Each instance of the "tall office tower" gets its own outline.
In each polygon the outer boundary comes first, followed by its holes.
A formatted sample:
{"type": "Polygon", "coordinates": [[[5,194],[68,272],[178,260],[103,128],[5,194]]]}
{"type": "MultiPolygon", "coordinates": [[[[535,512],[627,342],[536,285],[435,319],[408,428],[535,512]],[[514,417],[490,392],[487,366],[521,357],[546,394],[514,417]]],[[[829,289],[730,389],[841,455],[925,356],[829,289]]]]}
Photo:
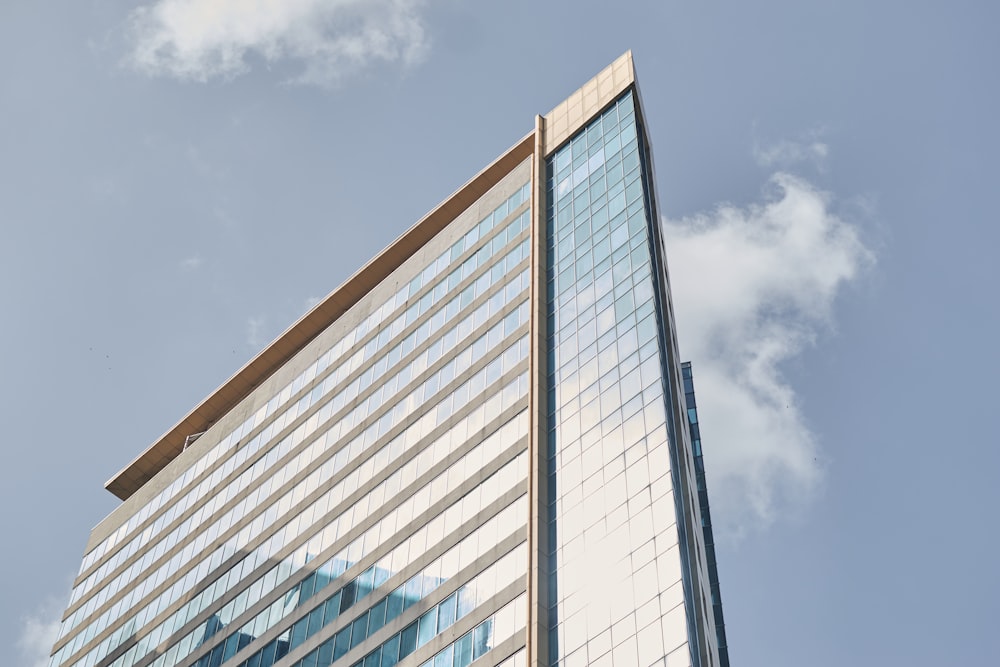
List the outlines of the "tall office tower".
{"type": "Polygon", "coordinates": [[[535,124],[534,129],[316,306],[106,484],[124,502],[93,530],[51,660],[52,667],[326,667],[406,667],[648,665],[711,667],[727,664],[717,590],[704,485],[689,369],[681,373],[656,204],[652,163],[631,57],[627,53],[535,124]]]}

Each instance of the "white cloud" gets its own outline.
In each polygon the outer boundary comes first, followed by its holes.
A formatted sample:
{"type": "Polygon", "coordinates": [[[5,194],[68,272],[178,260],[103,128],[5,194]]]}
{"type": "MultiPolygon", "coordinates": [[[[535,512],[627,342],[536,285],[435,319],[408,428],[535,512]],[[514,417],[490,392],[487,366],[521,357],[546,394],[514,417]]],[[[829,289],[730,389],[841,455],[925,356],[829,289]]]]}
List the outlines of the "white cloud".
{"type": "Polygon", "coordinates": [[[420,12],[424,0],[193,0],[155,0],[132,11],[129,18],[132,46],[128,61],[136,69],[152,76],[165,76],[202,82],[216,78],[228,79],[249,71],[252,61],[264,61],[268,66],[292,62],[301,69],[294,82],[328,85],[377,62],[415,64],[425,56],[428,42],[420,12]]]}
{"type": "Polygon", "coordinates": [[[182,259],[179,263],[180,270],[184,272],[191,272],[196,270],[204,264],[204,259],[197,255],[196,255],[182,259]]]}
{"type": "Polygon", "coordinates": [[[323,301],[322,297],[313,296],[307,298],[305,302],[303,312],[309,312],[316,306],[323,301]]]}
{"type": "Polygon", "coordinates": [[[813,492],[821,480],[822,457],[817,437],[809,430],[795,391],[783,377],[780,366],[814,343],[818,333],[832,325],[832,306],[840,289],[874,259],[859,239],[858,230],[832,212],[830,197],[800,178],[780,172],[771,178],[772,190],[764,202],[743,208],[724,205],[709,213],[664,223],[682,356],[692,359],[713,505],[728,534],[738,533],[750,526],[771,521],[778,511],[792,510],[813,492]]]}
{"type": "Polygon", "coordinates": [[[247,319],[246,332],[246,342],[249,347],[254,350],[260,350],[266,342],[266,317],[251,317],[247,319]]]}
{"type": "Polygon", "coordinates": [[[824,130],[815,129],[805,133],[801,140],[796,141],[785,139],[765,145],[761,145],[755,140],[753,150],[754,159],[761,166],[767,168],[787,168],[802,162],[809,162],[819,169],[823,168],[825,161],[829,154],[829,145],[823,141],[824,130]]]}
{"type": "Polygon", "coordinates": [[[27,667],[44,667],[48,664],[50,652],[57,638],[60,622],[60,614],[62,605],[54,599],[50,599],[39,606],[33,613],[21,618],[19,634],[17,641],[17,649],[21,658],[19,663],[27,667]]]}

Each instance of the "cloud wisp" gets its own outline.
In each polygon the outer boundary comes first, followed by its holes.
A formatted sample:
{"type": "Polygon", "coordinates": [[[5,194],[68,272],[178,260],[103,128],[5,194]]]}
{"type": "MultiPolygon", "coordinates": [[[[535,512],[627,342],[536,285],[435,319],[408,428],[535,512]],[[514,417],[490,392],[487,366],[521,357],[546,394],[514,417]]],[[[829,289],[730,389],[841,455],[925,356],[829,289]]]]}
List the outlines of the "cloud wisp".
{"type": "Polygon", "coordinates": [[[196,254],[181,260],[178,264],[179,269],[183,272],[188,273],[193,272],[200,268],[204,264],[204,260],[201,256],[196,254]]]}
{"type": "Polygon", "coordinates": [[[783,172],[772,176],[766,201],[742,208],[723,204],[713,211],[664,224],[682,355],[693,361],[713,504],[728,534],[737,535],[751,527],[769,523],[779,511],[790,510],[809,497],[821,481],[822,457],[817,438],[809,429],[794,389],[782,375],[781,366],[815,343],[817,336],[832,325],[833,304],[839,291],[875,259],[859,238],[858,230],[831,210],[831,198],[804,180],[783,172]]]}
{"type": "Polygon", "coordinates": [[[767,168],[775,168],[786,169],[802,162],[810,163],[819,170],[823,170],[829,154],[829,146],[823,139],[824,131],[820,129],[814,129],[804,134],[801,140],[793,140],[785,139],[772,143],[762,145],[755,140],[753,148],[753,156],[758,165],[767,168]]]}
{"type": "Polygon", "coordinates": [[[249,348],[255,352],[259,351],[264,345],[268,341],[266,337],[266,325],[267,321],[265,317],[249,317],[246,324],[246,343],[249,348]]]}
{"type": "Polygon", "coordinates": [[[48,665],[50,652],[56,640],[60,624],[60,613],[63,606],[53,598],[41,603],[39,607],[32,613],[21,618],[21,625],[17,642],[17,649],[20,656],[20,663],[26,667],[44,667],[48,665]]]}
{"type": "Polygon", "coordinates": [[[421,14],[423,0],[260,0],[253,2],[238,0],[155,0],[131,11],[128,19],[132,48],[126,61],[135,69],[148,75],[203,82],[215,79],[229,79],[247,72],[258,62],[268,67],[290,63],[300,68],[292,82],[328,86],[379,62],[408,66],[421,62],[428,48],[428,40],[421,14]]]}

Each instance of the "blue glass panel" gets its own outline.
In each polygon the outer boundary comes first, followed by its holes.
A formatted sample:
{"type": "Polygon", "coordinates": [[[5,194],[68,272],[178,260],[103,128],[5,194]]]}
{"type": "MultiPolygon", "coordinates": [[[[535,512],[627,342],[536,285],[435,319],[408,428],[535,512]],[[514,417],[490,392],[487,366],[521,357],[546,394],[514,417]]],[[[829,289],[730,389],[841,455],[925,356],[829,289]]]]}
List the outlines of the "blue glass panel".
{"type": "Polygon", "coordinates": [[[299,586],[299,595],[297,605],[303,604],[313,593],[316,582],[314,576],[310,575],[303,580],[299,586]]]}
{"type": "Polygon", "coordinates": [[[333,662],[334,646],[334,638],[330,638],[318,647],[318,663],[319,667],[325,667],[333,662]]]}
{"type": "Polygon", "coordinates": [[[469,632],[462,636],[455,644],[454,667],[468,667],[471,663],[473,659],[473,633],[469,632]]]}
{"type": "Polygon", "coordinates": [[[351,642],[351,648],[355,647],[367,638],[367,626],[368,616],[366,612],[353,622],[351,632],[352,637],[351,642]]]}
{"type": "MultiPolygon", "coordinates": [[[[629,523],[627,532],[614,535],[611,531],[645,510],[633,496],[643,483],[653,480],[631,470],[628,483],[613,478],[623,470],[622,449],[637,443],[653,428],[664,428],[646,402],[660,402],[660,414],[664,413],[657,319],[651,257],[651,215],[646,211],[642,161],[632,97],[629,91],[548,160],[546,188],[553,191],[557,213],[547,218],[549,271],[556,279],[547,305],[553,337],[548,341],[549,412],[552,418],[546,450],[549,457],[548,496],[550,511],[547,533],[550,542],[548,591],[553,604],[550,622],[551,663],[560,664],[566,656],[559,648],[559,637],[573,637],[574,650],[585,639],[610,629],[611,619],[601,620],[601,614],[576,614],[567,620],[560,616],[567,595],[593,596],[593,576],[580,566],[559,571],[559,564],[573,558],[584,545],[583,530],[587,529],[586,546],[614,554],[614,563],[628,556],[631,539],[652,540],[651,522],[629,523]],[[628,511],[605,533],[598,516],[579,517],[579,504],[604,468],[604,498],[589,504],[591,512],[626,507],[628,511]],[[651,355],[636,354],[649,343],[651,355]],[[563,524],[561,513],[577,512],[563,524]],[[651,370],[640,364],[649,359],[651,370]],[[618,540],[619,546],[601,540],[618,540]]],[[[615,577],[628,592],[634,590],[627,571],[615,577]]],[[[639,447],[627,456],[630,467],[646,456],[639,447]]],[[[668,461],[661,461],[660,475],[667,474],[668,461]]],[[[481,650],[475,635],[474,652],[481,650]]]]}
{"type": "Polygon", "coordinates": [[[483,655],[492,648],[493,619],[488,619],[474,629],[473,634],[473,660],[477,659],[483,655]]]}
{"type": "Polygon", "coordinates": [[[453,667],[454,645],[450,645],[438,653],[435,657],[433,663],[433,667],[453,667]]]}
{"type": "Polygon", "coordinates": [[[421,579],[418,577],[414,577],[405,584],[404,600],[403,609],[407,608],[419,600],[421,591],[421,579]]]}
{"type": "Polygon", "coordinates": [[[276,642],[275,652],[274,657],[275,661],[287,655],[289,649],[288,634],[287,630],[276,642]]]}
{"type": "Polygon", "coordinates": [[[357,577],[357,585],[358,589],[356,599],[360,600],[367,595],[373,590],[373,583],[375,572],[375,567],[373,566],[357,577]]]}
{"type": "Polygon", "coordinates": [[[470,587],[463,587],[458,591],[457,618],[462,618],[472,611],[476,605],[475,593],[470,587]]]}
{"type": "Polygon", "coordinates": [[[325,622],[324,616],[325,610],[325,605],[319,605],[308,615],[307,619],[308,621],[307,636],[314,634],[321,628],[322,628],[325,622]]]}
{"type": "Polygon", "coordinates": [[[369,613],[369,622],[368,633],[369,635],[373,634],[381,628],[385,622],[387,599],[383,598],[379,603],[372,607],[369,613]]]}
{"type": "Polygon", "coordinates": [[[234,633],[228,637],[224,645],[223,656],[223,660],[228,660],[234,656],[238,649],[239,635],[234,633]]]}
{"type": "Polygon", "coordinates": [[[400,660],[411,654],[416,649],[417,631],[417,622],[409,624],[400,634],[399,647],[399,658],[400,660]]]}
{"type": "Polygon", "coordinates": [[[337,633],[335,640],[334,655],[334,660],[340,659],[342,657],[350,650],[351,645],[350,640],[351,630],[351,626],[349,625],[337,633]]]}
{"type": "Polygon", "coordinates": [[[417,646],[422,646],[428,642],[436,634],[437,628],[437,616],[438,608],[434,607],[423,614],[419,619],[417,646]]]}
{"type": "Polygon", "coordinates": [[[340,612],[342,613],[351,607],[354,603],[357,590],[356,580],[352,580],[341,590],[341,597],[340,612]]]}
{"type": "Polygon", "coordinates": [[[277,640],[271,640],[264,648],[261,654],[261,667],[270,667],[273,665],[276,658],[277,640]]]}
{"type": "Polygon", "coordinates": [[[324,617],[328,623],[339,616],[341,594],[339,590],[335,595],[328,599],[325,604],[325,608],[324,617]]]}
{"type": "Polygon", "coordinates": [[[454,593],[440,603],[439,607],[438,622],[438,633],[449,627],[453,624],[456,618],[457,604],[457,593],[454,593]]]}
{"type": "Polygon", "coordinates": [[[387,600],[386,615],[386,623],[397,617],[402,612],[404,605],[404,597],[403,588],[401,587],[390,593],[387,600]]]}
{"type": "Polygon", "coordinates": [[[305,640],[308,621],[308,616],[298,621],[292,626],[292,630],[290,644],[290,649],[294,649],[298,646],[305,640]]]}
{"type": "Polygon", "coordinates": [[[374,651],[365,657],[363,664],[364,667],[380,667],[381,663],[381,655],[383,649],[379,648],[374,651]]]}
{"type": "Polygon", "coordinates": [[[397,664],[399,652],[400,640],[400,636],[398,633],[385,642],[382,648],[381,661],[381,667],[393,667],[397,664]]]}
{"type": "Polygon", "coordinates": [[[391,574],[389,570],[385,568],[376,568],[374,573],[374,577],[373,586],[376,589],[387,581],[391,574]]]}

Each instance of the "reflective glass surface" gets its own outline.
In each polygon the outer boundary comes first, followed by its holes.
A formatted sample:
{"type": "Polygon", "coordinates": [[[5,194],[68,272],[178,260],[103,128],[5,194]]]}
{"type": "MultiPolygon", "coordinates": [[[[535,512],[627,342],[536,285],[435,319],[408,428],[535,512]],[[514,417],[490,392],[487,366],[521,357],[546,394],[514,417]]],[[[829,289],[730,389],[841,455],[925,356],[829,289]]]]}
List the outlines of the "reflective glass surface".
{"type": "MultiPolygon", "coordinates": [[[[89,570],[108,553],[113,551],[139,526],[162,507],[169,503],[193,480],[202,473],[243,437],[272,415],[333,362],[339,359],[367,334],[373,332],[411,298],[417,294],[479,240],[485,237],[508,216],[528,200],[529,184],[526,183],[433,261],[428,264],[419,275],[399,289],[392,297],[373,309],[370,315],[344,336],[315,362],[273,396],[269,402],[241,425],[222,438],[221,442],[181,476],[145,505],[113,533],[103,540],[84,557],[80,569],[80,575],[89,570]]],[[[136,538],[140,546],[149,533],[156,533],[179,511],[172,508],[172,512],[160,517],[136,538]]],[[[428,291],[415,306],[426,308],[426,300],[432,299],[434,292],[428,291]]],[[[200,500],[204,494],[193,488],[184,498],[200,500]]],[[[389,331],[400,326],[398,319],[385,329],[389,331]]],[[[461,273],[470,270],[464,264],[455,269],[461,273]]],[[[79,598],[76,586],[70,603],[79,598]]],[[[412,317],[411,307],[407,309],[406,315],[412,317]]]]}
{"type": "MultiPolygon", "coordinates": [[[[365,620],[363,630],[357,621],[342,628],[351,638],[348,643],[353,647],[394,620],[410,607],[429,595],[498,544],[500,538],[515,534],[522,535],[526,519],[526,503],[523,496],[521,500],[493,520],[489,521],[443,556],[388,594],[358,617],[365,620]]],[[[321,603],[283,634],[240,663],[240,667],[256,664],[269,649],[271,643],[286,642],[290,651],[334,621],[354,605],[361,602],[371,591],[371,587],[358,588],[356,579],[321,603]],[[343,594],[352,583],[357,591],[348,598],[343,594]]],[[[473,599],[485,592],[477,590],[472,582],[451,595],[439,607],[444,610],[439,623],[442,629],[451,625],[456,619],[472,611],[471,606],[458,609],[457,601],[460,596],[469,596],[473,599]]],[[[248,635],[244,627],[194,664],[198,667],[209,667],[215,662],[216,656],[225,655],[225,645],[248,635]]],[[[378,572],[388,580],[393,574],[373,566],[372,577],[378,572]]],[[[337,639],[335,635],[328,641],[336,643],[337,639]]]]}
{"type": "Polygon", "coordinates": [[[549,158],[547,180],[549,431],[548,442],[550,649],[551,665],[649,665],[686,642],[686,620],[670,467],[661,320],[656,301],[657,279],[640,142],[632,96],[629,92],[549,158]]]}
{"type": "Polygon", "coordinates": [[[386,543],[401,540],[386,570],[369,566],[371,573],[397,571],[455,526],[527,475],[522,463],[503,478],[505,486],[484,482],[490,494],[461,502],[407,540],[396,533],[501,453],[495,443],[517,441],[513,428],[527,433],[523,415],[489,437],[488,428],[526,406],[528,205],[526,184],[455,242],[313,363],[86,557],[61,634],[67,637],[49,664],[92,667],[114,652],[113,667],[132,667],[155,650],[154,666],[169,667],[194,654],[208,656],[207,664],[232,659],[269,628],[294,620],[297,642],[312,635],[326,614],[312,609],[312,623],[298,619],[301,604],[386,543]],[[287,599],[247,618],[252,603],[295,582],[287,599]],[[319,555],[327,561],[321,568],[305,565],[319,555]],[[208,620],[192,625],[207,610],[214,610],[208,620]],[[370,527],[365,520],[374,514],[382,518],[370,527]],[[425,476],[446,464],[436,477],[425,476]]]}
{"type": "Polygon", "coordinates": [[[681,364],[688,424],[696,474],[698,498],[701,515],[701,520],[709,579],[712,609],[715,627],[715,633],[719,656],[719,667],[730,667],[728,645],[721,599],[719,579],[705,473],[692,367],[690,361],[681,364]]]}
{"type": "MultiPolygon", "coordinates": [[[[78,583],[71,596],[71,605],[88,592],[110,572],[140,549],[148,549],[143,557],[124,570],[63,623],[62,633],[71,630],[109,595],[113,595],[124,582],[131,582],[135,573],[149,570],[157,544],[152,541],[166,523],[193,503],[200,501],[229,473],[300,415],[322,399],[334,409],[350,402],[367,388],[382,381],[387,368],[393,369],[397,360],[435,334],[446,321],[450,321],[472,300],[483,295],[515,265],[527,256],[526,244],[522,242],[488,273],[447,302],[439,311],[439,317],[428,321],[394,346],[379,344],[381,333],[335,364],[327,363],[322,370],[318,362],[300,376],[306,385],[325,369],[325,380],[268,423],[262,431],[231,458],[231,465],[217,469],[212,475],[187,493],[185,497],[138,536],[120,549],[115,556],[78,583]],[[382,355],[366,372],[335,394],[331,394],[348,376],[376,355],[382,355]]],[[[439,282],[388,328],[402,330],[447,296],[447,286],[469,275],[518,236],[528,225],[528,214],[526,210],[444,279],[439,282]]],[[[253,479],[249,478],[232,483],[225,494],[215,495],[215,504],[209,503],[174,529],[163,542],[168,550],[179,537],[191,534],[214,510],[253,479]]],[[[277,409],[283,403],[273,400],[255,414],[267,419],[267,407],[274,403],[277,409]]],[[[386,381],[387,386],[394,386],[404,371],[386,381]]],[[[285,387],[289,391],[296,386],[294,382],[285,387]]],[[[329,351],[320,358],[331,356],[329,351]]]]}
{"type": "MultiPolygon", "coordinates": [[[[521,595],[498,611],[495,615],[484,621],[457,640],[440,651],[431,659],[423,663],[420,667],[467,667],[474,661],[485,655],[508,639],[524,632],[527,600],[525,595],[521,595]]],[[[511,657],[498,664],[498,667],[526,667],[525,649],[521,649],[511,657]]],[[[356,663],[351,667],[362,667],[360,663],[356,663]]],[[[363,665],[368,666],[367,658],[363,665]]]]}
{"type": "MultiPolygon", "coordinates": [[[[525,578],[527,565],[526,547],[523,542],[520,547],[502,557],[438,604],[425,611],[416,619],[357,662],[352,667],[368,665],[395,665],[473,611],[458,609],[457,600],[463,597],[471,598],[476,605],[487,602],[506,587],[525,578]],[[446,609],[454,613],[441,614],[446,609]]],[[[438,654],[444,663],[444,655],[448,658],[448,667],[452,667],[455,653],[455,644],[461,644],[459,656],[471,655],[466,666],[518,631],[523,631],[526,600],[523,593],[463,637],[438,654]]],[[[297,662],[292,667],[305,667],[315,664],[325,667],[339,659],[335,649],[336,643],[341,636],[351,636],[360,629],[367,636],[366,626],[351,624],[343,629],[297,662]],[[334,647],[333,659],[320,661],[320,655],[329,653],[328,645],[334,647]]],[[[266,662],[260,667],[270,667],[266,662]]]]}

